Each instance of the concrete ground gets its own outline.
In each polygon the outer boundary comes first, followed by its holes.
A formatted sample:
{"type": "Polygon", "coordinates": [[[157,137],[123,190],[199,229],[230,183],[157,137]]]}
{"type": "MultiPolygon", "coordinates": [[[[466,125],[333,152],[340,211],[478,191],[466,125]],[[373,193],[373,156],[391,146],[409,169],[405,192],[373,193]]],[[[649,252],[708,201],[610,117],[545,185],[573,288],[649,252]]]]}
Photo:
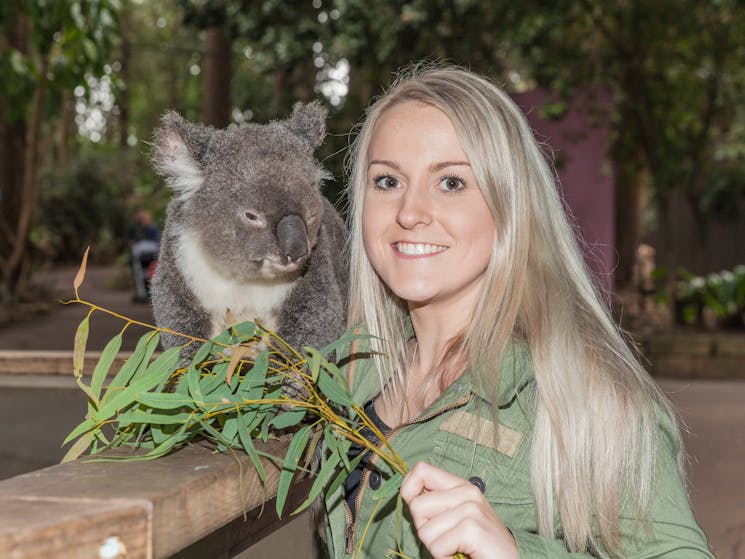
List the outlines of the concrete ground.
{"type": "MultiPolygon", "coordinates": [[[[660,385],[674,402],[687,429],[684,437],[689,458],[688,473],[691,496],[697,519],[706,532],[715,555],[720,559],[745,559],[745,405],[745,380],[706,380],[659,379],[660,385]]],[[[83,417],[85,407],[84,400],[71,379],[50,381],[39,377],[22,381],[0,376],[0,479],[56,463],[64,453],[59,447],[61,440],[83,417]]],[[[49,315],[0,328],[0,349],[71,349],[75,328],[86,311],[80,307],[63,307],[49,315]]],[[[259,559],[263,557],[303,559],[313,557],[308,516],[302,515],[238,557],[259,559]]],[[[88,277],[80,291],[81,296],[137,320],[151,322],[150,308],[131,303],[129,293],[108,288],[107,281],[115,271],[95,268],[89,271],[88,277]]],[[[121,327],[121,322],[100,316],[93,318],[89,349],[100,349],[121,327]]],[[[47,275],[47,281],[70,293],[74,268],[47,275]]],[[[125,341],[125,347],[133,347],[139,332],[133,331],[125,341]]]]}

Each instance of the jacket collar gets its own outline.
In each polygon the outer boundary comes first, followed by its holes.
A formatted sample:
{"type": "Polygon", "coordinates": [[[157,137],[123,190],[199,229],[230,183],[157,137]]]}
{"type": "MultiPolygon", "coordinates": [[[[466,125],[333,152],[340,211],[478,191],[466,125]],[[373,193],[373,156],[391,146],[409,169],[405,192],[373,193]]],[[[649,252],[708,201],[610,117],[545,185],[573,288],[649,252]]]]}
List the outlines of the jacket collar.
{"type": "MultiPolygon", "coordinates": [[[[384,371],[381,377],[377,374],[374,362],[369,352],[369,343],[364,339],[354,339],[349,348],[349,361],[344,367],[354,400],[360,403],[365,403],[381,392],[381,380],[387,383],[391,376],[391,371],[384,371]]],[[[534,372],[528,344],[515,341],[508,344],[503,355],[499,375],[498,402],[500,408],[509,407],[519,392],[534,379],[534,372]]],[[[471,367],[453,383],[433,405],[445,405],[469,392],[488,402],[493,398],[492,388],[487,385],[490,375],[477,375],[475,368],[471,367]]],[[[356,333],[366,333],[366,328],[362,325],[358,325],[352,330],[356,333]]]]}

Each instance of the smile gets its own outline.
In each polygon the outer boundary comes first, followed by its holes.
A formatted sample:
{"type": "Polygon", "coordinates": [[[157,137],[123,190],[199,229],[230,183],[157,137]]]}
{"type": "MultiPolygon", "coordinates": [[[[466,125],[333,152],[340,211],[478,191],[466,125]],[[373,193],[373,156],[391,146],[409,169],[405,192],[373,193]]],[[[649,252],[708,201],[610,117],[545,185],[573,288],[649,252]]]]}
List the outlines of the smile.
{"type": "Polygon", "coordinates": [[[447,247],[439,245],[424,243],[416,243],[398,242],[394,244],[395,251],[405,255],[427,255],[436,254],[447,250],[447,247]]]}

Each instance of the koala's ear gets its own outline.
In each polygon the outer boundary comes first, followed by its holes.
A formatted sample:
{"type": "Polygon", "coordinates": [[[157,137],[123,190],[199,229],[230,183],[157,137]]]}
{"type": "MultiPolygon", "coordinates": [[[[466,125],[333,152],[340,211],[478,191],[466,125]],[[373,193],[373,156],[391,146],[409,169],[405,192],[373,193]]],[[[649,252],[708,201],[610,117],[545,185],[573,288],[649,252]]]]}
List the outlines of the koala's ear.
{"type": "Polygon", "coordinates": [[[203,180],[203,171],[201,165],[201,159],[205,152],[214,131],[208,127],[187,122],[176,111],[169,111],[162,116],[160,128],[156,131],[152,158],[155,170],[166,179],[167,184],[182,198],[187,198],[201,187],[203,180]]]}
{"type": "Polygon", "coordinates": [[[313,101],[305,105],[299,102],[294,105],[292,115],[282,123],[293,133],[302,138],[314,149],[320,146],[325,136],[327,111],[318,101],[313,101]]]}

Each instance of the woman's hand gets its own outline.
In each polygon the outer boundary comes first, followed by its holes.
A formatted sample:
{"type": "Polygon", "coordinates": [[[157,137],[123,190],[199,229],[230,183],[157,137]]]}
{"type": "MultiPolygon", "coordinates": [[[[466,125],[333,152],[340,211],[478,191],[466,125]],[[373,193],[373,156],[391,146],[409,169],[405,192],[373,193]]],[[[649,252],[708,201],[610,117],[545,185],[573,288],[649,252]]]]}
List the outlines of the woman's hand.
{"type": "Polygon", "coordinates": [[[403,500],[407,503],[417,531],[418,537],[436,559],[451,557],[460,552],[474,559],[518,559],[518,551],[513,536],[496,514],[479,489],[468,481],[425,462],[419,462],[404,478],[400,491],[403,500]]]}

